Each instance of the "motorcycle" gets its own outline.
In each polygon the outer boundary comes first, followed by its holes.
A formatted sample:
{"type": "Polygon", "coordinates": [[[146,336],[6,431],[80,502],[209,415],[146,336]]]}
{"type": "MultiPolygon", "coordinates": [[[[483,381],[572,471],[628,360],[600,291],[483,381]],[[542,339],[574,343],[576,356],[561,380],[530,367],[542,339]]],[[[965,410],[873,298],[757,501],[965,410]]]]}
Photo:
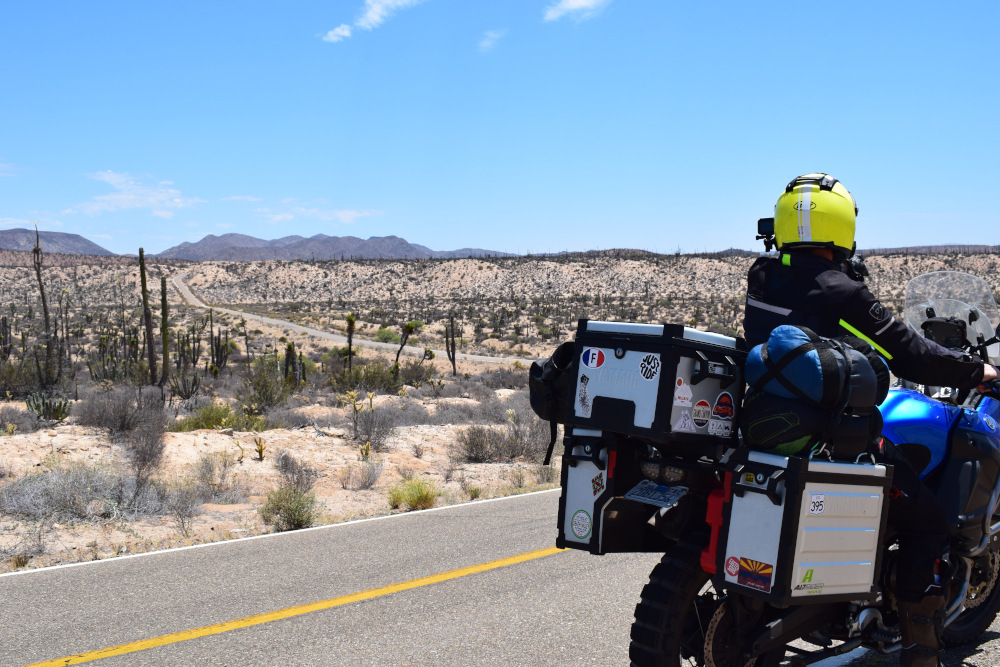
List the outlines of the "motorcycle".
{"type": "MultiPolygon", "coordinates": [[[[773,667],[789,657],[794,666],[808,665],[862,646],[888,655],[902,649],[892,581],[907,574],[896,570],[896,539],[885,518],[892,471],[865,454],[850,462],[827,460],[821,450],[804,459],[748,451],[739,440],[736,415],[744,390],[740,341],[682,327],[581,321],[572,352],[557,351],[546,370],[548,409],[536,409],[542,417],[566,423],[557,545],[598,554],[618,552],[663,552],[636,607],[629,652],[633,666],[773,667]],[[803,543],[821,538],[828,560],[847,550],[835,564],[799,556],[803,543]],[[735,546],[739,541],[770,550],[770,556],[748,557],[735,546]],[[559,386],[569,386],[570,397],[559,398],[559,386]]],[[[950,569],[940,574],[951,578],[942,641],[948,647],[977,641],[1000,613],[1000,393],[896,383],[880,407],[884,421],[883,438],[901,450],[941,502],[951,520],[950,569]]],[[[1000,314],[988,283],[968,274],[946,271],[917,276],[907,284],[904,316],[909,325],[940,344],[986,360],[1000,360],[1000,314]]],[[[542,376],[542,366],[532,368],[532,379],[542,376]]],[[[532,386],[533,403],[543,389],[532,386]]]]}

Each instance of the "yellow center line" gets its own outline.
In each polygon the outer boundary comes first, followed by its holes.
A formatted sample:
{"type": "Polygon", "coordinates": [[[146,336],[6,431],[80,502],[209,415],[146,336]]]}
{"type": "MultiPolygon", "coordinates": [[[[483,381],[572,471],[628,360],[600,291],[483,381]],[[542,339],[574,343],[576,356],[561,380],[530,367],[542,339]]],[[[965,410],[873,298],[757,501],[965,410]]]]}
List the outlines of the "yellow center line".
{"type": "Polygon", "coordinates": [[[329,599],[283,609],[207,626],[66,657],[31,664],[25,667],[43,667],[79,664],[189,640],[294,617],[433,584],[512,565],[558,553],[565,549],[550,547],[484,563],[461,568],[441,573],[329,599]]]}

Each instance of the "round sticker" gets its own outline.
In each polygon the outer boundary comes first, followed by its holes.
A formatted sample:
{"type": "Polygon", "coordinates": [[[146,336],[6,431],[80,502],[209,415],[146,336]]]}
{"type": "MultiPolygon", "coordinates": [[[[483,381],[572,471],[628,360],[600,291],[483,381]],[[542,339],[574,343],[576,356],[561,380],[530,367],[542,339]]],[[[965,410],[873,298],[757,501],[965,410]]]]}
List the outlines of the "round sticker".
{"type": "Polygon", "coordinates": [[[992,431],[996,431],[997,425],[994,419],[987,415],[983,417],[984,421],[989,429],[992,431]]]}
{"type": "Polygon", "coordinates": [[[592,522],[589,514],[583,510],[579,510],[572,515],[572,530],[575,536],[580,539],[584,539],[590,535],[592,522]]]}
{"type": "Polygon", "coordinates": [[[647,380],[653,380],[658,374],[661,366],[659,358],[653,354],[646,354],[640,363],[640,372],[643,378],[647,380]]]}
{"type": "Polygon", "coordinates": [[[727,573],[731,576],[737,576],[739,569],[739,561],[734,557],[729,557],[726,562],[725,568],[727,573]]]}
{"type": "Polygon", "coordinates": [[[582,355],[582,360],[585,366],[591,368],[599,368],[605,363],[605,356],[603,350],[592,348],[587,348],[582,355]]]}
{"type": "Polygon", "coordinates": [[[692,418],[696,426],[700,428],[705,427],[709,422],[712,412],[710,404],[704,400],[699,400],[692,409],[692,418]]]}

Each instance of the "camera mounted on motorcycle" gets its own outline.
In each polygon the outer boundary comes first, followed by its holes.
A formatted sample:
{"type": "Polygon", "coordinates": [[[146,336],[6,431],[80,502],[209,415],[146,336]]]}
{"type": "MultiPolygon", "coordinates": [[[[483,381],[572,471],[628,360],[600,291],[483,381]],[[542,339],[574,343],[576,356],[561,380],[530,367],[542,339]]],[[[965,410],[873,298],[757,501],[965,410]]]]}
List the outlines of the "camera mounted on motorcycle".
{"type": "Polygon", "coordinates": [[[757,240],[764,240],[766,251],[770,252],[776,243],[774,237],[774,217],[769,218],[759,218],[757,224],[757,240]]]}

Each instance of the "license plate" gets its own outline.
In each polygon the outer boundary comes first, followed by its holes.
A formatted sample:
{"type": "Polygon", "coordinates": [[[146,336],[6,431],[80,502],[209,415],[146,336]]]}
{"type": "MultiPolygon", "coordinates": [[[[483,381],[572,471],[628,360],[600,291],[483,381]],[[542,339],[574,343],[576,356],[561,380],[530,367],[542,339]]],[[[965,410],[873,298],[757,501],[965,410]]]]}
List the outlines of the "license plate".
{"type": "Polygon", "coordinates": [[[643,480],[626,493],[624,498],[637,501],[668,509],[674,507],[683,496],[688,492],[688,488],[683,486],[676,486],[672,487],[658,484],[649,480],[643,480]]]}

